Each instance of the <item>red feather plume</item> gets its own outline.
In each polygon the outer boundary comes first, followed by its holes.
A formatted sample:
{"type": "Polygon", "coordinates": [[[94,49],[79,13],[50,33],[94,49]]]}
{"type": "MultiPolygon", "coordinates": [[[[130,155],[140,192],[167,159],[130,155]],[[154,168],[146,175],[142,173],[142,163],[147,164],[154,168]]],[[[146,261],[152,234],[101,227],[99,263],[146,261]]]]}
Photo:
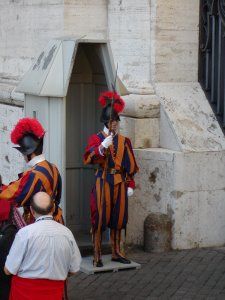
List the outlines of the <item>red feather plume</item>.
{"type": "Polygon", "coordinates": [[[124,100],[115,92],[111,91],[107,91],[100,94],[99,101],[102,107],[104,107],[109,103],[106,103],[112,101],[112,99],[114,99],[114,103],[113,106],[114,110],[118,113],[122,112],[124,110],[125,104],[124,100]]]}
{"type": "Polygon", "coordinates": [[[104,91],[106,92],[102,92],[99,97],[99,101],[102,107],[105,107],[107,105],[107,101],[111,101],[112,98],[114,98],[114,92],[110,91],[104,91]]]}
{"type": "Polygon", "coordinates": [[[41,124],[40,123],[37,119],[27,118],[22,118],[24,119],[20,119],[11,133],[11,139],[12,143],[17,144],[18,144],[20,140],[25,134],[29,134],[30,133],[37,137],[38,138],[43,138],[45,131],[41,124]]]}
{"type": "Polygon", "coordinates": [[[123,111],[125,107],[125,103],[123,99],[117,94],[117,98],[114,100],[114,104],[113,107],[116,112],[119,113],[123,111]]]}

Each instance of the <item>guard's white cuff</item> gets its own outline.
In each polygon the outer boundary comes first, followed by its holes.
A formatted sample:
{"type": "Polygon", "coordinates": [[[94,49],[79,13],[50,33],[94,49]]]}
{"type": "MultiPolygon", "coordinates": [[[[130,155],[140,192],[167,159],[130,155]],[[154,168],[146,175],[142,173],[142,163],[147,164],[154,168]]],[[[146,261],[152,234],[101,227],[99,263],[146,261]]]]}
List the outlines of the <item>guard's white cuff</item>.
{"type": "Polygon", "coordinates": [[[98,151],[99,149],[99,154],[102,156],[104,156],[104,154],[101,148],[101,146],[99,146],[98,151]]]}
{"type": "Polygon", "coordinates": [[[134,194],[134,190],[130,187],[128,187],[127,192],[127,196],[130,197],[134,194]]]}

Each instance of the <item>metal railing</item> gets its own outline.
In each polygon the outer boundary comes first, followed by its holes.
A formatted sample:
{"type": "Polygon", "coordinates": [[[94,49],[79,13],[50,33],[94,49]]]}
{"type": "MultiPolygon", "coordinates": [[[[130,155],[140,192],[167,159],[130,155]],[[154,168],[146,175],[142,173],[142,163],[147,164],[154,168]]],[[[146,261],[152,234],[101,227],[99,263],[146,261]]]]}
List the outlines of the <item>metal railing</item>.
{"type": "Polygon", "coordinates": [[[199,81],[210,103],[221,126],[224,131],[225,129],[225,0],[200,0],[200,16],[199,29],[200,33],[199,38],[199,81]]]}

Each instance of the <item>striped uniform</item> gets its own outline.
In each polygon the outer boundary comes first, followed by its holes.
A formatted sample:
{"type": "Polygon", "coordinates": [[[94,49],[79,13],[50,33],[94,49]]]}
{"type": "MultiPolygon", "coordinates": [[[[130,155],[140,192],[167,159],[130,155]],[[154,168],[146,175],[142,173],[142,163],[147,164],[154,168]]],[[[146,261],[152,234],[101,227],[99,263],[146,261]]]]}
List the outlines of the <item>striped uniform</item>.
{"type": "Polygon", "coordinates": [[[93,135],[90,139],[84,155],[84,164],[98,164],[99,168],[96,173],[96,182],[91,193],[90,205],[91,207],[91,218],[93,231],[96,231],[101,225],[101,231],[105,231],[106,227],[117,230],[125,228],[128,220],[128,205],[127,188],[130,187],[135,188],[135,183],[133,178],[138,169],[133,152],[131,143],[129,139],[123,136],[118,134],[113,137],[113,145],[109,147],[108,166],[108,170],[104,181],[104,169],[106,162],[106,157],[99,152],[99,147],[100,145],[107,135],[101,131],[97,135],[93,135]],[[102,197],[103,187],[104,183],[104,197],[102,197]],[[112,174],[112,169],[115,174],[112,174]]]}
{"type": "Polygon", "coordinates": [[[25,172],[19,175],[19,179],[13,182],[8,185],[3,187],[3,189],[0,193],[0,200],[5,199],[10,201],[18,207],[23,205],[24,209],[24,218],[27,224],[33,223],[34,219],[30,212],[30,200],[32,196],[38,192],[42,191],[48,193],[52,197],[54,201],[56,206],[56,210],[54,214],[54,219],[59,222],[63,223],[62,215],[62,211],[58,206],[60,202],[61,196],[61,192],[62,186],[61,177],[58,170],[56,166],[50,163],[46,160],[38,163],[33,167],[25,172]]]}

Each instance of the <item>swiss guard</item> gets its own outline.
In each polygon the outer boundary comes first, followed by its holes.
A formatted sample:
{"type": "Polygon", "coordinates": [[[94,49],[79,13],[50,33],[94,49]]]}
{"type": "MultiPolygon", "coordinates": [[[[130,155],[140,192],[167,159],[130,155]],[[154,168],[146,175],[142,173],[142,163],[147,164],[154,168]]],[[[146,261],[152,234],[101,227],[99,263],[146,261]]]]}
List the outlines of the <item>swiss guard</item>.
{"type": "Polygon", "coordinates": [[[63,223],[62,211],[59,206],[61,197],[61,177],[57,167],[46,160],[43,154],[43,143],[45,131],[40,123],[37,119],[27,118],[22,118],[16,125],[11,134],[11,142],[17,145],[15,148],[22,153],[29,169],[18,176],[18,180],[13,182],[8,185],[3,185],[0,194],[0,202],[2,199],[9,200],[13,206],[14,205],[18,207],[22,206],[24,209],[24,218],[27,224],[33,223],[34,219],[30,211],[30,200],[33,195],[40,191],[47,192],[53,199],[55,203],[55,208],[54,219],[59,222],[63,223]]]}
{"type": "Polygon", "coordinates": [[[98,169],[95,175],[96,181],[91,193],[90,202],[92,230],[92,235],[94,250],[94,258],[93,262],[94,266],[99,267],[103,266],[101,255],[101,248],[102,232],[110,227],[110,235],[112,251],[112,261],[119,262],[125,264],[131,263],[121,252],[121,233],[122,229],[126,229],[128,218],[128,197],[132,195],[135,187],[134,176],[138,169],[137,165],[129,138],[123,136],[118,133],[118,127],[120,119],[119,115],[125,107],[125,103],[121,97],[115,92],[108,91],[100,94],[99,101],[103,108],[100,121],[104,124],[104,129],[96,134],[90,137],[84,156],[84,164],[98,164],[98,169]]]}

